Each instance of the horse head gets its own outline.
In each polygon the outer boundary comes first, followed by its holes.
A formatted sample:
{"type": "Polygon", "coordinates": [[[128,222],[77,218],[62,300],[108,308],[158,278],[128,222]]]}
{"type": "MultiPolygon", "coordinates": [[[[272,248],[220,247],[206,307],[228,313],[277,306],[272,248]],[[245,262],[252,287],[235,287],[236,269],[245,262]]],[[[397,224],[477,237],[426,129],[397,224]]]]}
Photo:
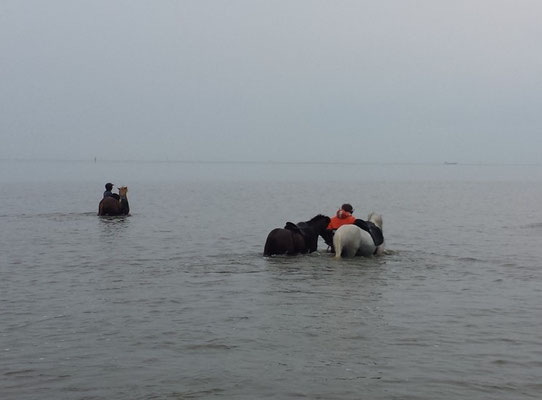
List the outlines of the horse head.
{"type": "Polygon", "coordinates": [[[313,227],[318,234],[321,234],[322,231],[326,230],[326,229],[330,222],[330,218],[321,214],[314,216],[310,221],[306,222],[313,227]]]}
{"type": "Polygon", "coordinates": [[[333,232],[327,229],[330,222],[330,218],[324,215],[320,214],[311,219],[308,223],[312,226],[316,234],[322,237],[326,243],[326,244],[330,245],[332,242],[333,232]]]}
{"type": "Polygon", "coordinates": [[[128,190],[127,186],[122,186],[118,188],[119,194],[119,196],[123,197],[127,197],[126,196],[128,190]]]}
{"type": "Polygon", "coordinates": [[[383,226],[383,222],[382,217],[381,215],[374,212],[370,212],[367,218],[367,220],[373,223],[379,228],[382,230],[383,226]]]}

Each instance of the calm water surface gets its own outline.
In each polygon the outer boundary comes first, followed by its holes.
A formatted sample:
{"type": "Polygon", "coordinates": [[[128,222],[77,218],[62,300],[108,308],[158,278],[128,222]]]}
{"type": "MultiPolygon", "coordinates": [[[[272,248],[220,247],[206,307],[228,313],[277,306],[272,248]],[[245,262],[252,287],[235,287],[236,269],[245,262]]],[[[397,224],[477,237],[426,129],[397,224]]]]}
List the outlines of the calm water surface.
{"type": "Polygon", "coordinates": [[[542,180],[541,167],[286,165],[249,165],[33,163],[5,163],[0,179],[0,316],[0,398],[4,400],[49,399],[190,399],[203,398],[252,399],[538,399],[542,397],[542,180]],[[351,202],[362,219],[372,210],[382,213],[388,254],[380,258],[334,261],[321,241],[319,251],[308,256],[263,258],[261,254],[268,231],[289,221],[307,220],[319,213],[332,214],[341,202],[351,202]],[[129,185],[130,217],[102,218],[95,216],[105,181],[129,185]]]}

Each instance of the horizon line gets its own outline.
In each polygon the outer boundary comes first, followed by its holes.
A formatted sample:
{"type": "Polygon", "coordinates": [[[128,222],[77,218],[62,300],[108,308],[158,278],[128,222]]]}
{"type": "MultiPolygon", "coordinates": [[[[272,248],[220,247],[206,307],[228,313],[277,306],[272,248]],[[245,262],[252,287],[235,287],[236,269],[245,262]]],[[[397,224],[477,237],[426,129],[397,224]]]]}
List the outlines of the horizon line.
{"type": "Polygon", "coordinates": [[[461,166],[541,166],[542,162],[475,162],[443,161],[427,161],[423,162],[417,161],[311,161],[307,160],[303,161],[299,160],[194,160],[172,159],[106,159],[92,158],[88,159],[46,158],[41,157],[35,158],[21,157],[5,158],[0,156],[0,161],[31,162],[64,162],[99,163],[137,163],[160,164],[243,164],[276,165],[410,165],[427,166],[431,165],[461,166]]]}

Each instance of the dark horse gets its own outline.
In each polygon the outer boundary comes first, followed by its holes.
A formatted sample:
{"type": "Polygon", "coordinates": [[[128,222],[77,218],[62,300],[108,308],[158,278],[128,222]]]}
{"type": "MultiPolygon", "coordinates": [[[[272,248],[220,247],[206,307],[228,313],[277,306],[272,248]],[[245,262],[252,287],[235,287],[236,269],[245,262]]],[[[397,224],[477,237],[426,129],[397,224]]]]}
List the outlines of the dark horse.
{"type": "Polygon", "coordinates": [[[326,239],[328,234],[327,227],[330,221],[329,217],[322,215],[318,215],[308,221],[295,224],[287,222],[285,228],[277,228],[272,230],[269,234],[266,241],[263,256],[269,256],[279,254],[293,255],[301,253],[302,254],[313,252],[317,250],[317,244],[319,235],[326,239]]]}
{"type": "Polygon", "coordinates": [[[119,192],[119,196],[115,195],[112,197],[106,197],[101,200],[99,204],[99,208],[98,213],[99,216],[110,216],[129,215],[129,205],[127,197],[128,188],[125,186],[118,188],[119,192]]]}

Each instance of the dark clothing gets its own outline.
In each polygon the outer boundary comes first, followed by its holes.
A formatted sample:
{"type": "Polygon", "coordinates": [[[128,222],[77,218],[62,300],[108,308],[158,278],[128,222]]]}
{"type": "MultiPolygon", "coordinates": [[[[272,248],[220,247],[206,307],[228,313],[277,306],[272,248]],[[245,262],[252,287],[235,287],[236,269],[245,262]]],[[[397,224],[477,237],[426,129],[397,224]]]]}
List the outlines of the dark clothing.
{"type": "Polygon", "coordinates": [[[109,190],[107,190],[105,191],[104,192],[103,196],[104,198],[109,197],[114,197],[112,192],[109,190]]]}

